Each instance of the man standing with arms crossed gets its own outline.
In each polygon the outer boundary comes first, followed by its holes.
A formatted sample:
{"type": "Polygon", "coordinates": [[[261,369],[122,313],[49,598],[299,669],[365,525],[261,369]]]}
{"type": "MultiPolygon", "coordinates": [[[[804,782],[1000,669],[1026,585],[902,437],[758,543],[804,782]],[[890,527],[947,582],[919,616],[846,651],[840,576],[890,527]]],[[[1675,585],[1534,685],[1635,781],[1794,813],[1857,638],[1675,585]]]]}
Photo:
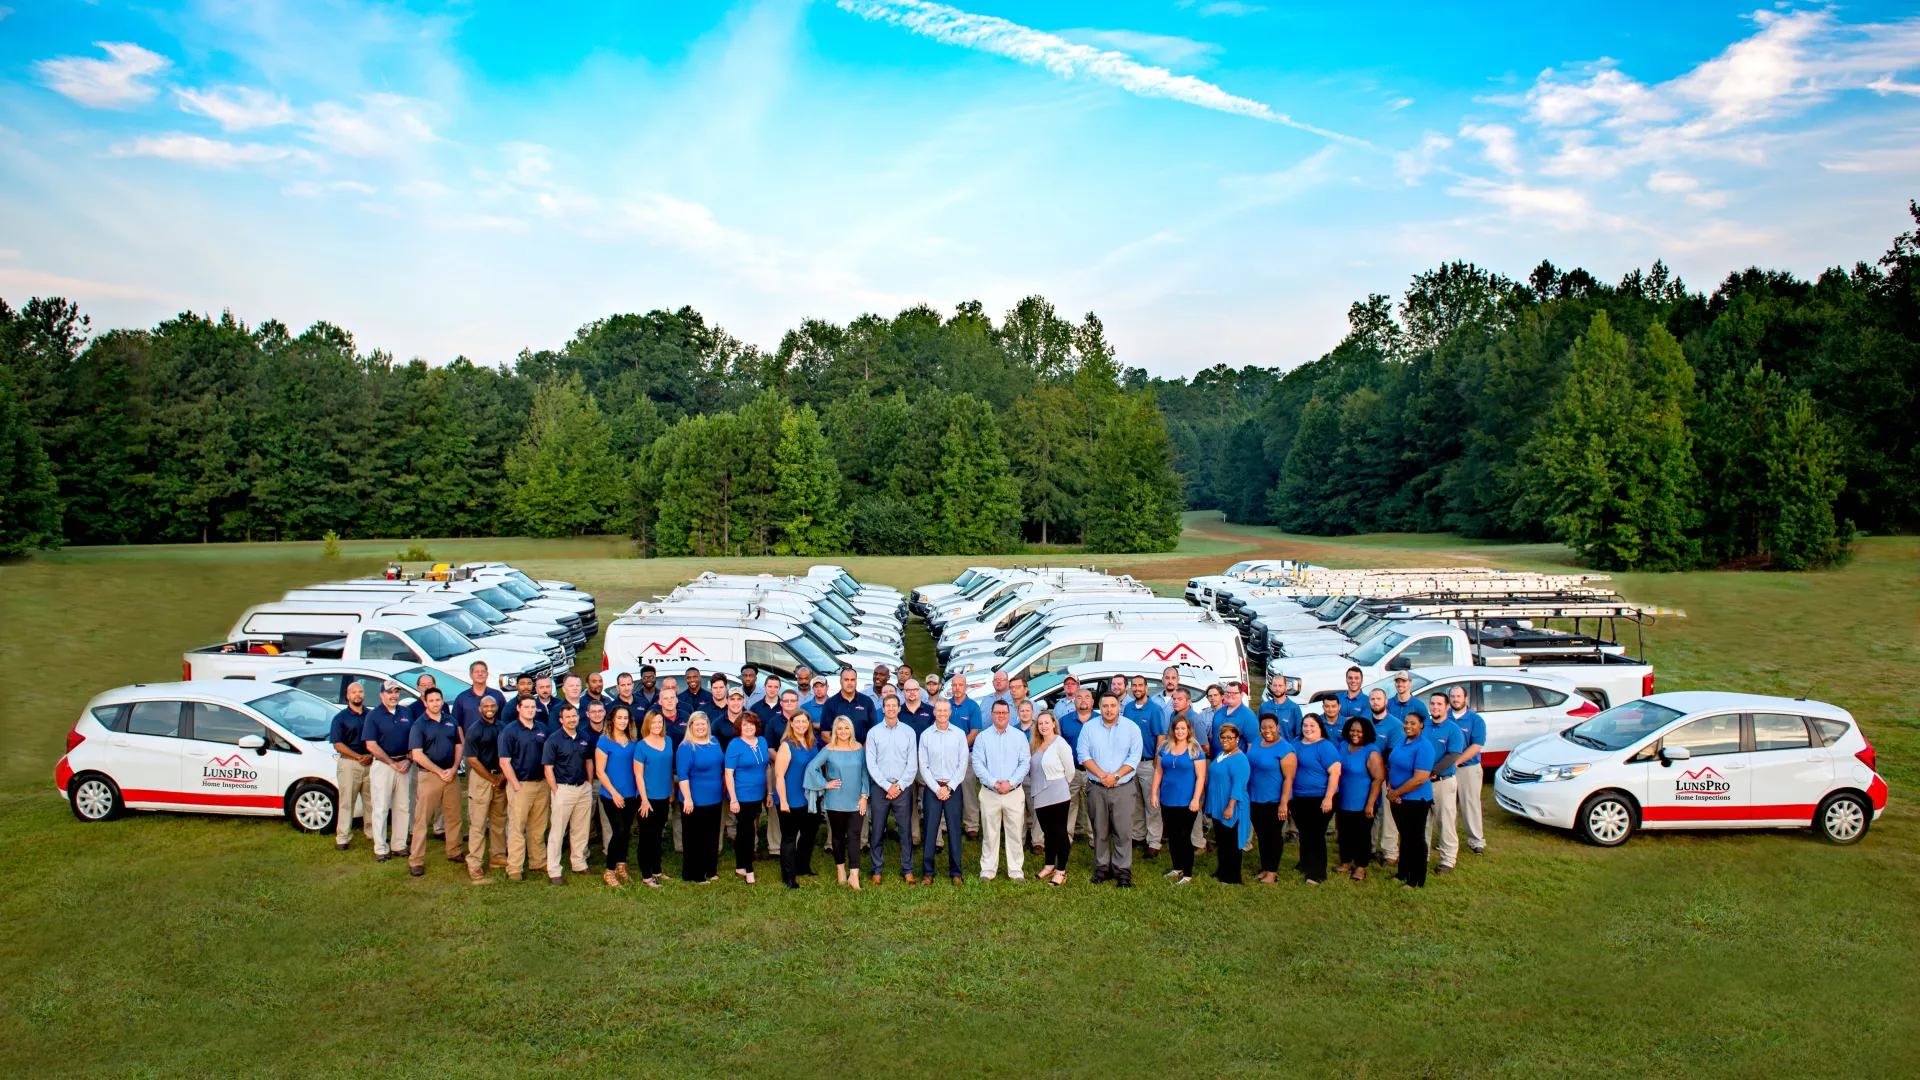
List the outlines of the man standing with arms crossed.
{"type": "Polygon", "coordinates": [[[500,767],[507,790],[506,862],[509,880],[522,881],[530,850],[544,855],[549,813],[549,790],[545,781],[543,761],[547,730],[539,721],[538,703],[532,696],[523,696],[516,701],[516,720],[501,733],[498,746],[500,767]]]}
{"type": "Polygon", "coordinates": [[[336,850],[346,851],[350,845],[356,797],[365,803],[365,827],[369,840],[373,839],[373,813],[368,770],[374,758],[367,748],[365,729],[368,719],[364,704],[365,690],[357,679],[348,682],[345,693],[347,705],[332,720],[328,739],[337,753],[336,778],[339,795],[336,816],[336,850]]]}
{"type": "Polygon", "coordinates": [[[1119,698],[1109,692],[1100,699],[1098,721],[1084,725],[1076,755],[1090,775],[1086,793],[1092,828],[1092,843],[1096,866],[1091,883],[1114,880],[1119,887],[1131,887],[1131,873],[1133,813],[1137,795],[1130,787],[1136,784],[1143,748],[1138,726],[1122,719],[1119,698]]]}

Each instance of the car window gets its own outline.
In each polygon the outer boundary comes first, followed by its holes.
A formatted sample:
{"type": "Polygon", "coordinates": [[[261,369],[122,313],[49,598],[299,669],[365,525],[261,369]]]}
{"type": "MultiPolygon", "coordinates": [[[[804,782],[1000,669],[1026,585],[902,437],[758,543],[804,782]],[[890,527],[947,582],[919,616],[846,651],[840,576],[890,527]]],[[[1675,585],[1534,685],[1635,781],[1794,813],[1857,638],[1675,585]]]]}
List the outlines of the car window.
{"type": "MultiPolygon", "coordinates": [[[[378,677],[362,675],[348,676],[348,685],[357,683],[363,690],[365,705],[370,706],[377,701],[385,680],[378,677]]],[[[345,700],[343,694],[341,701],[345,700]]]]}
{"type": "Polygon", "coordinates": [[[1507,681],[1480,681],[1479,686],[1481,702],[1479,712],[1494,712],[1530,709],[1535,707],[1534,700],[1526,685],[1507,681]]]}
{"type": "Polygon", "coordinates": [[[194,740],[234,745],[245,735],[265,736],[265,729],[258,722],[227,706],[196,701],[192,706],[192,736],[194,740]]]}
{"type": "Polygon", "coordinates": [[[1443,635],[1437,635],[1418,640],[1408,647],[1401,655],[1408,660],[1410,667],[1449,666],[1455,663],[1452,637],[1443,635]]]}
{"type": "Polygon", "coordinates": [[[1702,718],[1684,725],[1667,734],[1662,740],[1663,749],[1682,747],[1688,749],[1693,757],[1715,756],[1739,752],[1741,748],[1740,715],[1732,713],[1702,718]]]}
{"type": "Polygon", "coordinates": [[[1847,733],[1848,726],[1845,722],[1824,718],[1813,718],[1812,723],[1818,734],[1821,746],[1831,746],[1847,733]]]}
{"type": "Polygon", "coordinates": [[[134,703],[127,721],[127,733],[173,737],[179,735],[181,703],[176,701],[147,701],[134,703]]]}
{"type": "Polygon", "coordinates": [[[338,674],[305,675],[289,681],[289,684],[325,700],[339,702],[344,700],[341,694],[342,686],[342,676],[338,674]]]}
{"type": "Polygon", "coordinates": [[[1812,745],[1805,722],[1800,716],[1785,714],[1755,713],[1753,717],[1755,751],[1807,748],[1812,745]]]}
{"type": "Polygon", "coordinates": [[[128,709],[126,705],[108,705],[94,708],[90,713],[101,726],[110,731],[125,731],[124,726],[128,709]]]}
{"type": "Polygon", "coordinates": [[[1555,690],[1537,686],[1528,686],[1529,692],[1535,703],[1535,707],[1552,707],[1560,705],[1567,701],[1569,695],[1555,690]]]}
{"type": "Polygon", "coordinates": [[[1061,670],[1078,663],[1095,661],[1099,659],[1100,646],[1095,643],[1062,646],[1051,651],[1044,657],[1037,668],[1029,670],[1029,680],[1035,674],[1045,671],[1061,670]]]}
{"type": "Polygon", "coordinates": [[[369,630],[363,635],[361,649],[361,658],[418,662],[420,658],[397,635],[377,630],[369,630]]]}

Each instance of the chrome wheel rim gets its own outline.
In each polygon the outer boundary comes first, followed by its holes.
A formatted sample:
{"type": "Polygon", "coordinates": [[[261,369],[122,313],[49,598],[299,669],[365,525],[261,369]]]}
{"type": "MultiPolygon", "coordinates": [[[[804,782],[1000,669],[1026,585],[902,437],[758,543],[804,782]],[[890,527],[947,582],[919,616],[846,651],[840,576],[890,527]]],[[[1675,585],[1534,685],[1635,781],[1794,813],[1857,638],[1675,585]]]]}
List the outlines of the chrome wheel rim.
{"type": "Polygon", "coordinates": [[[110,787],[103,781],[95,779],[88,779],[81,784],[75,794],[75,804],[83,816],[89,820],[102,820],[112,811],[113,795],[110,787]]]}
{"type": "Polygon", "coordinates": [[[1630,828],[1630,816],[1625,805],[1618,801],[1610,800],[1596,804],[1590,811],[1587,822],[1589,831],[1594,838],[1606,844],[1616,843],[1624,839],[1630,828]]]}
{"type": "Polygon", "coordinates": [[[315,831],[323,829],[332,823],[334,814],[332,800],[323,792],[311,790],[302,794],[296,799],[294,810],[296,820],[305,828],[315,831]]]}
{"type": "Polygon", "coordinates": [[[1824,827],[1830,837],[1842,841],[1849,841],[1858,837],[1864,829],[1865,815],[1859,803],[1852,799],[1839,799],[1829,806],[1824,817],[1824,827]]]}

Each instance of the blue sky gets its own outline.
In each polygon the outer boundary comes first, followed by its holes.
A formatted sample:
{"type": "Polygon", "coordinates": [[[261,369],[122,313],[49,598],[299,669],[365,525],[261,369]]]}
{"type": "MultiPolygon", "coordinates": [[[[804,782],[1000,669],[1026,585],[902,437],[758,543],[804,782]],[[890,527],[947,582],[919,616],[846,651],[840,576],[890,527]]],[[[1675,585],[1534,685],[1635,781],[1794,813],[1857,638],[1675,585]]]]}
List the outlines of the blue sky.
{"type": "Polygon", "coordinates": [[[332,321],[402,358],[508,360],[523,347],[555,346],[597,315],[692,304],[743,339],[769,348],[795,322],[979,298],[994,312],[1039,291],[1070,315],[1098,311],[1126,362],[1172,376],[1223,362],[1296,365],[1338,342],[1349,302],[1455,257],[1521,276],[1543,257],[1611,279],[1662,257],[1697,288],[1750,263],[1808,273],[1880,254],[1920,190],[1920,24],[1912,5],[1599,4],[1309,5],[1226,0],[1072,3],[774,0],[745,4],[84,3],[0,1],[0,296],[72,295],[104,326],[149,325],[178,311],[231,309],[244,320],[332,321]]]}

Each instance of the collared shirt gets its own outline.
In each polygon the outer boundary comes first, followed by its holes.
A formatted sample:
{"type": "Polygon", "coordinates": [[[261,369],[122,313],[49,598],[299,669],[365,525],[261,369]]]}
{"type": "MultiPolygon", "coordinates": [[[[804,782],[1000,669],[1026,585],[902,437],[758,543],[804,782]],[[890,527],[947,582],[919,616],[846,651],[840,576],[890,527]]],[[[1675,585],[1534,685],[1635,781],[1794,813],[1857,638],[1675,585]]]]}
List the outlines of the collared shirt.
{"type": "Polygon", "coordinates": [[[917,738],[912,728],[903,722],[897,722],[891,726],[883,721],[870,729],[864,745],[870,779],[880,788],[889,788],[895,785],[910,785],[916,773],[917,763],[917,738]]]}
{"type": "Polygon", "coordinates": [[[401,758],[408,753],[410,731],[413,719],[404,706],[398,711],[389,711],[382,705],[368,710],[362,733],[367,743],[377,743],[390,758],[401,758]]]}
{"type": "MultiPolygon", "coordinates": [[[[1456,714],[1449,710],[1448,720],[1462,730],[1466,746],[1481,745],[1483,748],[1487,738],[1487,726],[1483,717],[1470,707],[1465,713],[1456,714]]],[[[1480,752],[1475,752],[1471,758],[1463,759],[1457,764],[1461,766],[1472,766],[1481,764],[1480,752]]]]}
{"type": "Polygon", "coordinates": [[[536,720],[530,728],[517,720],[501,731],[497,747],[499,758],[503,764],[511,764],[515,777],[522,783],[543,782],[544,749],[548,736],[548,730],[536,720]]]}
{"type": "Polygon", "coordinates": [[[328,742],[346,744],[351,752],[362,754],[367,753],[366,737],[363,733],[368,719],[368,711],[364,707],[357,714],[350,706],[343,709],[335,715],[330,726],[328,742]]]}
{"type": "Polygon", "coordinates": [[[998,782],[1005,781],[1016,787],[1025,783],[1030,769],[1031,750],[1028,735],[1010,723],[1005,730],[990,726],[976,737],[972,750],[972,760],[976,777],[984,787],[991,788],[998,782]]]}
{"type": "MultiPolygon", "coordinates": [[[[1367,694],[1363,692],[1350,696],[1343,690],[1335,696],[1339,704],[1339,716],[1343,722],[1348,716],[1357,716],[1366,717],[1370,716],[1371,710],[1367,694]]],[[[1328,733],[1328,737],[1332,738],[1332,733],[1328,733]]]]}
{"type": "Polygon", "coordinates": [[[563,728],[555,729],[547,738],[543,753],[543,765],[554,767],[554,781],[557,785],[568,786],[588,783],[593,750],[589,732],[582,726],[577,726],[573,735],[568,735],[563,728]]]}
{"type": "Polygon", "coordinates": [[[782,716],[777,698],[770,702],[762,696],[746,708],[761,720],[763,738],[773,725],[776,718],[782,716]]]}
{"type": "Polygon", "coordinates": [[[820,725],[826,702],[807,697],[801,701],[800,707],[806,712],[816,727],[820,725]]]}
{"type": "Polygon", "coordinates": [[[484,689],[483,694],[475,695],[470,687],[453,698],[448,710],[454,722],[464,730],[480,718],[479,705],[482,699],[490,698],[495,701],[499,709],[496,717],[505,717],[509,715],[506,698],[499,690],[489,687],[484,689]]]}
{"type": "Polygon", "coordinates": [[[1290,699],[1268,699],[1260,704],[1259,716],[1273,715],[1276,719],[1281,737],[1292,742],[1300,738],[1300,726],[1304,713],[1300,706],[1290,699]]]}
{"type": "Polygon", "coordinates": [[[1121,783],[1131,782],[1136,775],[1143,752],[1143,744],[1137,724],[1121,719],[1109,728],[1103,718],[1084,725],[1076,751],[1077,760],[1083,764],[1092,761],[1105,773],[1116,774],[1123,766],[1133,769],[1120,779],[1121,783]]]}
{"type": "Polygon", "coordinates": [[[933,707],[923,696],[918,706],[909,709],[903,696],[901,702],[899,716],[901,722],[913,728],[917,736],[922,735],[934,725],[933,707]]]}
{"type": "Polygon", "coordinates": [[[1077,713],[1075,706],[1069,702],[1063,705],[1053,713],[1061,735],[1070,747],[1077,746],[1079,736],[1085,722],[1077,713]]]}
{"type": "Polygon", "coordinates": [[[1017,724],[1018,720],[1017,709],[1010,690],[1009,691],[997,692],[988,697],[981,707],[983,714],[990,718],[993,704],[1004,701],[1007,705],[1011,723],[1017,724]]]}
{"type": "Polygon", "coordinates": [[[841,692],[830,695],[821,712],[820,724],[824,732],[830,735],[834,724],[840,716],[848,716],[853,724],[856,741],[864,742],[868,731],[873,724],[875,715],[869,699],[863,694],[856,692],[849,701],[841,692]]]}
{"type": "Polygon", "coordinates": [[[444,713],[438,721],[424,714],[413,722],[409,733],[408,750],[422,750],[429,761],[441,769],[453,767],[457,759],[459,740],[459,729],[444,713]]]}
{"type": "Polygon", "coordinates": [[[464,726],[464,755],[467,759],[476,761],[490,771],[497,770],[499,755],[498,745],[503,728],[497,720],[490,722],[476,716],[472,721],[464,726]]]}
{"type": "MultiPolygon", "coordinates": [[[[1465,732],[1449,718],[1436,723],[1430,721],[1424,733],[1428,740],[1432,742],[1436,749],[1436,762],[1450,753],[1458,753],[1464,750],[1467,745],[1465,732]]],[[[1459,761],[1452,766],[1442,769],[1436,768],[1433,779],[1440,779],[1455,776],[1459,761]]]]}
{"type": "Polygon", "coordinates": [[[1239,732],[1241,750],[1245,749],[1250,743],[1258,741],[1258,718],[1244,704],[1238,707],[1223,706],[1210,719],[1209,744],[1213,757],[1220,753],[1218,734],[1227,723],[1235,724],[1239,732]]]}
{"type": "Polygon", "coordinates": [[[969,697],[957,701],[949,694],[947,698],[950,704],[950,723],[966,732],[977,732],[990,725],[987,715],[978,704],[969,697]]]}
{"type": "Polygon", "coordinates": [[[679,709],[676,701],[676,711],[674,715],[668,716],[663,712],[663,723],[667,737],[672,744],[676,746],[683,740],[686,735],[690,713],[679,709]]]}
{"type": "Polygon", "coordinates": [[[1424,719],[1425,715],[1425,705],[1417,695],[1410,695],[1406,701],[1400,701],[1397,696],[1388,697],[1387,714],[1397,721],[1403,721],[1407,711],[1419,708],[1424,719]]]}
{"type": "Polygon", "coordinates": [[[1153,743],[1156,722],[1161,716],[1160,710],[1149,700],[1137,700],[1130,695],[1121,704],[1121,717],[1132,722],[1140,729],[1143,748],[1153,743]]]}
{"type": "Polygon", "coordinates": [[[956,791],[965,775],[970,753],[964,732],[950,722],[944,730],[936,724],[919,738],[920,779],[930,788],[942,783],[956,791]]]}

